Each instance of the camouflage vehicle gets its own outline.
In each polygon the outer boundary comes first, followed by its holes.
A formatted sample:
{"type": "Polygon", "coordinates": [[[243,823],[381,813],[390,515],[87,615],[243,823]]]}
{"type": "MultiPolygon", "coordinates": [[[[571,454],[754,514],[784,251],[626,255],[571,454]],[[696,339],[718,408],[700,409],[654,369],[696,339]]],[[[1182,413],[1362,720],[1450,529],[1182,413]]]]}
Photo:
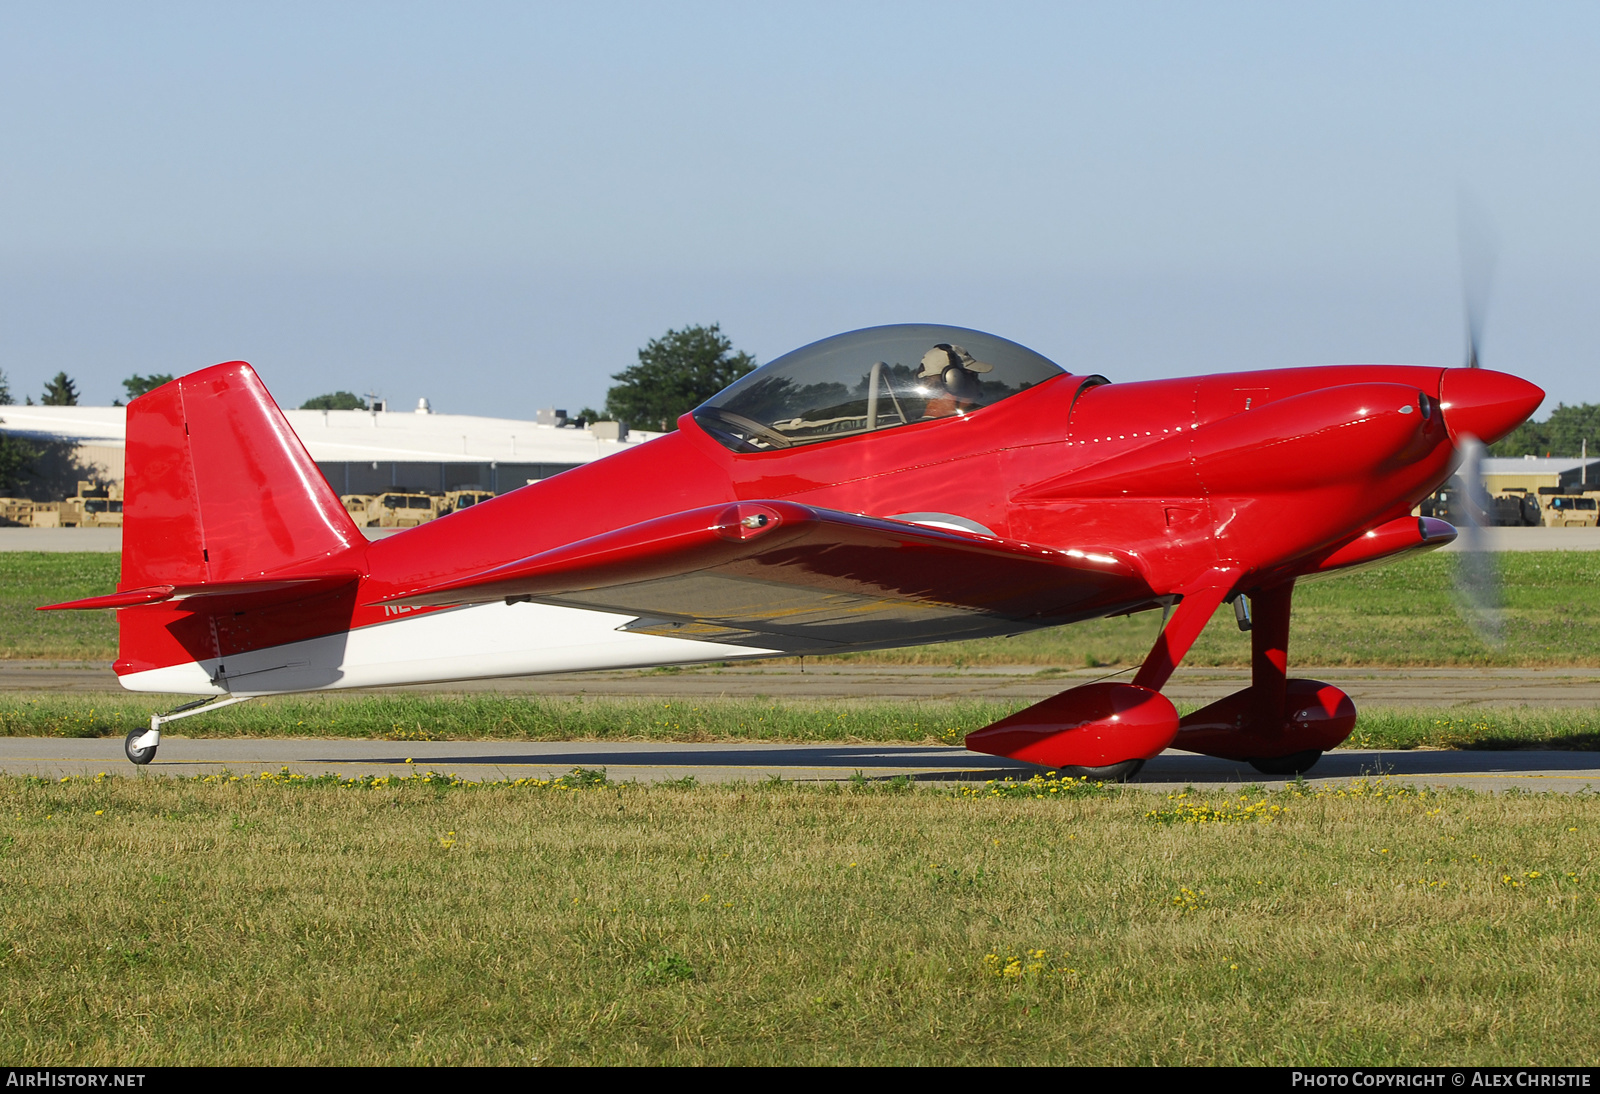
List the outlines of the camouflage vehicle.
{"type": "Polygon", "coordinates": [[[1470,521],[1484,526],[1507,527],[1533,527],[1542,524],[1541,508],[1538,498],[1519,488],[1511,488],[1493,497],[1481,497],[1476,505],[1456,481],[1452,480],[1430,497],[1424,500],[1415,511],[1418,515],[1436,517],[1460,526],[1470,521]]]}
{"type": "Polygon", "coordinates": [[[493,492],[479,489],[461,489],[446,492],[444,496],[446,501],[445,512],[454,512],[491,499],[496,496],[493,492]]]}
{"type": "Polygon", "coordinates": [[[101,486],[87,480],[78,480],[76,497],[57,503],[35,503],[32,524],[36,527],[121,527],[123,523],[123,498],[121,485],[101,486]]]}
{"type": "Polygon", "coordinates": [[[359,525],[365,525],[368,509],[373,499],[373,495],[353,494],[340,496],[341,502],[354,521],[359,525]]]}
{"type": "Polygon", "coordinates": [[[35,504],[31,499],[21,498],[0,497],[0,526],[13,526],[32,527],[35,504]]]}
{"type": "Polygon", "coordinates": [[[1543,510],[1543,525],[1547,527],[1593,527],[1600,523],[1600,506],[1594,493],[1547,493],[1541,488],[1538,500],[1543,510]]]}
{"type": "Polygon", "coordinates": [[[1524,527],[1535,527],[1543,524],[1543,516],[1538,497],[1522,488],[1510,488],[1490,499],[1490,523],[1495,526],[1524,527]]]}
{"type": "Polygon", "coordinates": [[[351,514],[358,524],[371,528],[408,528],[430,521],[448,512],[444,495],[437,493],[402,491],[389,491],[372,497],[366,507],[364,515],[351,514]]]}

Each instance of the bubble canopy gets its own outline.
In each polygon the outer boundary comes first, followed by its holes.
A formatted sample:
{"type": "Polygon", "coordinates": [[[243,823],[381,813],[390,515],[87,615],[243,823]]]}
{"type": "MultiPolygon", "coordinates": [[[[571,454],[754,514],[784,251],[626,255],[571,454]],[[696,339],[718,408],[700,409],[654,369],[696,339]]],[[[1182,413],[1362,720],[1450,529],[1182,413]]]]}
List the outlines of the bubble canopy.
{"type": "Polygon", "coordinates": [[[928,324],[907,324],[868,328],[831,337],[797,349],[753,371],[693,411],[695,422],[726,447],[743,452],[774,450],[859,435],[930,420],[964,416],[1065,372],[1045,357],[1014,342],[975,330],[928,324]]]}

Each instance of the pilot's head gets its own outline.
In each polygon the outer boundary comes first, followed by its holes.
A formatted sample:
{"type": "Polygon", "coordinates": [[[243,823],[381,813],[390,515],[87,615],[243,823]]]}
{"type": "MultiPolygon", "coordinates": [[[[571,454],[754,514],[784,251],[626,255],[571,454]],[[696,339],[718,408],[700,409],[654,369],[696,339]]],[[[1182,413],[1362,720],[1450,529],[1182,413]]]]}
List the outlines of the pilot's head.
{"type": "Polygon", "coordinates": [[[952,394],[962,398],[975,398],[978,390],[977,374],[991,372],[992,365],[976,360],[963,348],[957,345],[941,343],[928,350],[922,359],[918,377],[922,380],[937,380],[952,394]]]}

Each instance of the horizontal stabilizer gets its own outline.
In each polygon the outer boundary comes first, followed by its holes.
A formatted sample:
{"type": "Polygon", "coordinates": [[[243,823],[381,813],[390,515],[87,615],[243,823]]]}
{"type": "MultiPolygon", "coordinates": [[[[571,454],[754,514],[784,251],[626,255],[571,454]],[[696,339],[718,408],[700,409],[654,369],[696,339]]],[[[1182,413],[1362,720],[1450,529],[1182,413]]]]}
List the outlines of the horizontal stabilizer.
{"type": "Polygon", "coordinates": [[[216,598],[226,597],[235,606],[263,607],[290,602],[335,587],[357,581],[360,575],[350,572],[343,573],[301,576],[286,579],[180,585],[156,585],[73,601],[38,607],[38,611],[124,609],[180,601],[198,601],[194,606],[198,611],[202,603],[209,608],[216,598]]]}
{"type": "Polygon", "coordinates": [[[627,630],[792,650],[929,641],[1019,631],[1103,614],[1107,607],[1140,603],[1154,595],[1131,560],[1114,552],[1086,548],[1066,551],[776,501],[713,505],[637,524],[457,580],[391,592],[381,603],[440,607],[499,600],[535,600],[640,617],[627,630]]]}

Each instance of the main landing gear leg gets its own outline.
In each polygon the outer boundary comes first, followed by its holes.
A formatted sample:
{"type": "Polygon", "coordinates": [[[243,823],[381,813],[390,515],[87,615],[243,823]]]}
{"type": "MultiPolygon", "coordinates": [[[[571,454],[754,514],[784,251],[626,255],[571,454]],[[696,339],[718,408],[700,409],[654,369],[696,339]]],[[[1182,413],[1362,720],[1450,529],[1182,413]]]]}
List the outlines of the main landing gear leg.
{"type": "MultiPolygon", "coordinates": [[[[1252,654],[1252,724],[1263,727],[1281,725],[1285,719],[1288,697],[1287,654],[1293,586],[1293,581],[1260,591],[1253,599],[1252,654]]],[[[1319,761],[1323,753],[1319,748],[1307,748],[1279,756],[1255,756],[1248,759],[1252,767],[1265,774],[1289,776],[1301,774],[1319,761]]]]}
{"type": "Polygon", "coordinates": [[[230,696],[224,698],[208,697],[178,707],[164,714],[152,714],[148,730],[136,729],[129,732],[125,739],[125,754],[132,763],[141,766],[148,765],[154,758],[161,739],[161,726],[168,722],[203,713],[248,700],[250,696],[230,696]]]}
{"type": "Polygon", "coordinates": [[[966,748],[1054,768],[1063,774],[1105,781],[1121,781],[1134,776],[1146,760],[1167,748],[1178,731],[1179,721],[1174,705],[1159,691],[1228,592],[1236,574],[1217,573],[1213,582],[1185,594],[1132,684],[1100,682],[1071,689],[966,736],[966,748]]]}
{"type": "Polygon", "coordinates": [[[1280,776],[1299,775],[1314,765],[1326,750],[1341,744],[1355,726],[1356,709],[1341,689],[1314,680],[1290,679],[1286,673],[1293,582],[1255,590],[1252,596],[1252,685],[1183,718],[1174,745],[1178,748],[1248,763],[1263,774],[1280,776]]]}

